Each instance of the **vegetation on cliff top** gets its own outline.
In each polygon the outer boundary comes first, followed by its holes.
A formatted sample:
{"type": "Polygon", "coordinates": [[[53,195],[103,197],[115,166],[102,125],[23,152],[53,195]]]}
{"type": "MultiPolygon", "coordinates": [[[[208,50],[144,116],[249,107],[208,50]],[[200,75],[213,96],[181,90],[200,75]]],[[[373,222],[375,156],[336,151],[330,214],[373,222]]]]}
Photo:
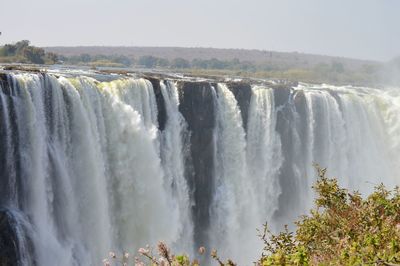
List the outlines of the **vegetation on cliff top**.
{"type": "Polygon", "coordinates": [[[0,62],[5,63],[21,63],[44,64],[55,64],[58,60],[58,56],[54,53],[48,52],[47,54],[44,49],[30,45],[30,42],[27,40],[23,40],[13,44],[7,44],[1,47],[0,48],[0,62]]]}
{"type": "MultiPolygon", "coordinates": [[[[316,193],[315,206],[308,215],[304,215],[296,223],[297,229],[295,233],[289,231],[287,227],[278,234],[271,234],[266,224],[260,233],[260,237],[264,243],[263,251],[255,265],[259,266],[280,265],[387,265],[392,266],[400,264],[400,187],[388,191],[382,184],[377,186],[372,194],[364,198],[357,192],[351,192],[339,186],[337,180],[326,177],[326,169],[317,168],[319,178],[313,187],[316,193]]],[[[160,242],[158,246],[158,256],[153,255],[149,247],[138,249],[139,256],[130,260],[129,253],[123,253],[120,259],[115,253],[111,252],[109,258],[104,260],[104,265],[133,265],[137,266],[152,265],[195,266],[200,264],[197,260],[191,261],[187,255],[173,255],[165,244],[160,242]]],[[[219,266],[234,266],[234,262],[230,260],[222,261],[214,249],[209,254],[219,266]]],[[[202,255],[208,253],[202,246],[198,251],[202,255]]]]}
{"type": "Polygon", "coordinates": [[[222,75],[229,76],[236,76],[254,78],[274,78],[305,82],[343,84],[376,84],[382,81],[383,79],[388,80],[384,75],[387,65],[376,63],[366,63],[357,68],[347,65],[339,59],[333,60],[329,62],[323,62],[316,64],[307,63],[301,64],[295,63],[269,61],[261,62],[243,61],[236,58],[229,60],[221,60],[216,58],[206,59],[201,59],[197,58],[190,60],[179,57],[169,60],[165,58],[148,55],[137,57],[133,56],[115,55],[100,55],[80,54],[82,55],[64,56],[60,56],[61,60],[67,64],[92,66],[99,67],[130,67],[151,69],[187,73],[194,75],[218,76],[222,75]]]}
{"type": "MultiPolygon", "coordinates": [[[[400,86],[400,58],[396,58],[386,63],[380,62],[333,57],[301,54],[297,53],[282,53],[262,51],[236,51],[226,55],[226,49],[210,50],[212,57],[207,58],[207,49],[203,49],[201,53],[191,54],[183,53],[190,48],[177,48],[182,54],[174,53],[173,57],[167,55],[157,54],[158,56],[147,54],[143,51],[138,54],[123,54],[116,48],[115,53],[107,52],[101,49],[95,55],[96,47],[91,47],[94,51],[82,49],[86,53],[64,55],[63,51],[68,49],[47,48],[46,53],[44,49],[29,45],[29,41],[24,40],[13,44],[6,44],[0,48],[0,63],[20,63],[51,64],[58,63],[62,64],[95,67],[134,68],[157,69],[162,71],[183,72],[191,75],[208,76],[223,76],[253,78],[272,78],[315,83],[328,83],[340,85],[345,84],[374,86],[389,85],[400,86]],[[255,53],[259,56],[253,57],[243,55],[255,53]]],[[[166,54],[168,49],[164,49],[166,54]]]]}

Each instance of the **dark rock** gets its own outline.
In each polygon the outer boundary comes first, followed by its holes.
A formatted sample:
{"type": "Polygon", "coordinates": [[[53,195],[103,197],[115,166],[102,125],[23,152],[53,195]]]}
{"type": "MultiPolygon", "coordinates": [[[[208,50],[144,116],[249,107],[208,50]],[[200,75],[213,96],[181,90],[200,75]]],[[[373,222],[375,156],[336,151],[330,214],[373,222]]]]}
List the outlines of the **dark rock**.
{"type": "Polygon", "coordinates": [[[19,257],[20,259],[18,238],[14,229],[15,222],[13,217],[11,213],[7,210],[2,209],[4,210],[0,210],[0,266],[18,265],[19,257]]]}
{"type": "Polygon", "coordinates": [[[243,126],[246,132],[247,132],[248,113],[249,111],[250,104],[252,92],[250,83],[244,82],[231,82],[227,84],[227,85],[234,95],[238,103],[241,113],[243,124],[243,126]]]}
{"type": "Polygon", "coordinates": [[[8,90],[9,92],[9,79],[8,75],[4,73],[0,73],[0,86],[1,90],[5,93],[7,93],[8,90]]]}
{"type": "Polygon", "coordinates": [[[195,230],[194,237],[197,246],[207,245],[208,239],[206,233],[210,223],[210,215],[209,210],[212,198],[214,167],[214,134],[215,118],[214,93],[210,83],[206,82],[182,82],[178,84],[180,101],[179,110],[187,122],[190,135],[190,152],[193,164],[192,169],[188,169],[186,176],[192,193],[193,199],[195,204],[193,208],[193,218],[195,230]]]}
{"type": "Polygon", "coordinates": [[[277,220],[279,224],[287,224],[287,220],[293,220],[292,214],[297,213],[301,200],[299,197],[299,189],[301,185],[295,176],[296,176],[295,168],[298,164],[298,159],[304,156],[295,153],[299,151],[296,147],[296,139],[297,135],[295,123],[296,119],[296,107],[294,103],[294,91],[289,87],[280,87],[278,88],[274,88],[274,97],[277,114],[277,122],[276,129],[281,139],[281,147],[284,159],[280,171],[279,180],[282,191],[279,197],[278,205],[279,205],[278,209],[275,214],[275,220],[277,220]]]}
{"type": "Polygon", "coordinates": [[[275,107],[282,106],[289,104],[288,103],[291,91],[291,88],[289,87],[284,86],[280,86],[278,87],[273,87],[274,95],[275,107]]]}
{"type": "Polygon", "coordinates": [[[152,84],[155,95],[157,106],[158,111],[157,115],[158,123],[159,130],[164,130],[166,122],[167,117],[164,99],[161,91],[160,80],[160,79],[150,77],[146,77],[152,84]]]}

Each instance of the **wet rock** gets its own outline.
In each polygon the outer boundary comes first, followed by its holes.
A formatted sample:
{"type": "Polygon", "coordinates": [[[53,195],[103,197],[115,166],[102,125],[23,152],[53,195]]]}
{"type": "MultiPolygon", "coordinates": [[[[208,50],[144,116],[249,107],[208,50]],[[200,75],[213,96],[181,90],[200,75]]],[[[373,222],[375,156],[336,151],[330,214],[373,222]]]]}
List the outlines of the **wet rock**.
{"type": "Polygon", "coordinates": [[[18,240],[13,224],[15,223],[11,214],[9,211],[2,209],[4,210],[0,210],[0,266],[18,265],[18,260],[20,257],[19,255],[18,240]]]}
{"type": "Polygon", "coordinates": [[[167,117],[164,99],[161,91],[160,80],[159,78],[146,77],[152,84],[155,95],[157,106],[158,114],[157,112],[158,126],[159,130],[164,130],[166,122],[167,117]]]}
{"type": "Polygon", "coordinates": [[[295,178],[296,174],[296,166],[300,164],[298,160],[302,158],[301,154],[297,154],[299,150],[295,145],[299,132],[296,132],[296,113],[297,111],[294,102],[294,92],[291,87],[284,86],[274,87],[274,96],[277,113],[277,119],[276,130],[279,134],[281,139],[281,147],[284,160],[280,169],[279,180],[282,191],[279,197],[278,204],[279,206],[274,218],[278,221],[278,224],[287,224],[288,220],[292,220],[296,217],[292,217],[291,214],[295,213],[301,204],[301,200],[298,192],[302,184],[295,178]]]}
{"type": "Polygon", "coordinates": [[[251,91],[251,84],[246,82],[231,82],[227,84],[227,85],[234,95],[236,100],[237,100],[241,113],[243,124],[243,126],[246,132],[247,132],[248,113],[249,111],[250,104],[252,92],[251,91]]]}
{"type": "Polygon", "coordinates": [[[214,136],[215,116],[214,95],[210,83],[206,82],[185,82],[178,83],[180,102],[179,110],[187,122],[190,135],[190,153],[193,165],[188,167],[187,172],[187,179],[192,192],[192,196],[195,204],[193,207],[193,218],[195,230],[194,234],[194,238],[199,246],[206,245],[208,241],[206,233],[209,226],[210,220],[209,210],[212,198],[214,166],[214,136]]]}

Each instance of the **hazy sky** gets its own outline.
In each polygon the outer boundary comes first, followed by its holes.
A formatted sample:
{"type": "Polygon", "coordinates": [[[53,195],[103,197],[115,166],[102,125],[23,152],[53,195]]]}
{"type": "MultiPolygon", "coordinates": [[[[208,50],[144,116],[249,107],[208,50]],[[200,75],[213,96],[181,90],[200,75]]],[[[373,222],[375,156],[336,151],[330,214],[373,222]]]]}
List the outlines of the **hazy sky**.
{"type": "Polygon", "coordinates": [[[368,59],[387,60],[400,54],[400,0],[1,0],[0,23],[0,44],[26,39],[39,46],[113,45],[136,46],[164,46],[242,48],[282,51],[293,51],[368,59]]]}

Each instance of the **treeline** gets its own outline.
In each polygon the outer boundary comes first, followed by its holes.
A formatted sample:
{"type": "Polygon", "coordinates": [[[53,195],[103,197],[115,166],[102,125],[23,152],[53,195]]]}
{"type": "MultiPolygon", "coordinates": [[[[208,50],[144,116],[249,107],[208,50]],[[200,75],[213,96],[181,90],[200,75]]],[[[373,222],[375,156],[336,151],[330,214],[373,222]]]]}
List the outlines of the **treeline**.
{"type": "Polygon", "coordinates": [[[301,65],[288,62],[266,61],[262,62],[242,61],[236,58],[229,60],[221,60],[216,58],[206,59],[198,59],[188,60],[180,57],[168,60],[169,59],[147,55],[138,57],[122,55],[99,55],[82,54],[74,56],[59,56],[59,58],[64,64],[79,65],[85,65],[95,67],[107,67],[159,69],[173,71],[180,71],[198,76],[223,75],[257,78],[274,78],[315,83],[330,83],[339,85],[346,84],[374,86],[389,85],[400,86],[400,56],[386,63],[380,62],[366,62],[355,67],[348,64],[343,60],[339,59],[334,59],[314,64],[314,63],[303,60],[301,65]]]}
{"type": "Polygon", "coordinates": [[[279,66],[263,65],[258,65],[248,61],[240,61],[239,59],[227,60],[219,60],[215,58],[206,60],[202,59],[195,59],[191,61],[181,58],[175,58],[170,60],[149,55],[143,56],[138,58],[119,55],[113,55],[109,56],[103,55],[96,55],[82,54],[80,55],[67,57],[63,56],[59,58],[67,64],[81,65],[110,66],[131,67],[154,68],[183,69],[218,69],[241,70],[250,71],[278,69],[280,68],[279,66]]]}
{"type": "Polygon", "coordinates": [[[247,61],[240,61],[239,59],[225,60],[220,60],[215,58],[209,59],[194,59],[190,61],[183,58],[176,58],[172,60],[168,60],[163,58],[159,58],[152,56],[141,56],[137,61],[137,65],[149,68],[164,67],[174,69],[210,69],[223,70],[221,69],[236,70],[250,71],[254,72],[258,70],[275,68],[279,68],[279,66],[263,65],[258,65],[254,63],[247,61]]]}
{"type": "MultiPolygon", "coordinates": [[[[194,59],[190,61],[183,58],[175,58],[171,60],[150,55],[142,56],[138,58],[119,55],[100,55],[80,54],[82,55],[70,56],[71,57],[62,56],[59,58],[67,64],[80,65],[107,66],[134,67],[150,68],[183,69],[225,70],[230,70],[251,72],[274,71],[285,71],[293,68],[293,66],[289,64],[271,62],[257,63],[249,61],[240,61],[239,59],[235,58],[231,60],[220,60],[216,58],[206,59],[194,59]]],[[[347,71],[346,67],[342,62],[333,61],[330,63],[322,63],[303,69],[309,69],[313,70],[318,69],[323,72],[328,72],[343,73],[347,71]]],[[[369,68],[368,71],[373,70],[374,66],[370,65],[366,65],[365,68],[369,68]]]]}
{"type": "Polygon", "coordinates": [[[364,85],[372,86],[381,85],[400,85],[400,57],[385,63],[368,61],[358,64],[352,64],[344,59],[334,58],[320,62],[315,62],[310,59],[297,57],[293,60],[279,61],[271,59],[260,62],[241,60],[237,58],[223,60],[215,58],[207,59],[201,59],[197,58],[190,60],[180,57],[169,59],[148,55],[141,56],[116,54],[110,55],[99,54],[93,55],[86,53],[69,56],[59,55],[31,45],[29,41],[24,40],[13,44],[8,44],[0,47],[0,62],[7,63],[61,64],[68,65],[81,65],[93,67],[135,68],[158,69],[169,71],[183,72],[198,76],[223,75],[257,78],[274,78],[315,83],[322,83],[364,85]]]}
{"type": "Polygon", "coordinates": [[[125,56],[119,55],[111,55],[113,56],[101,55],[102,54],[96,55],[83,54],[79,55],[71,56],[66,56],[60,55],[59,58],[61,63],[69,65],[84,65],[88,66],[109,67],[132,67],[135,60],[131,58],[125,56]]]}
{"type": "Polygon", "coordinates": [[[175,71],[188,73],[197,76],[218,76],[222,75],[246,77],[251,78],[273,78],[314,83],[329,83],[339,85],[347,84],[367,86],[384,86],[389,85],[400,86],[400,57],[394,59],[386,63],[380,62],[366,61],[357,65],[350,63],[344,59],[336,58],[322,62],[314,62],[301,59],[301,63],[295,60],[282,61],[268,60],[261,62],[239,60],[237,57],[229,60],[223,60],[215,58],[207,59],[201,59],[197,58],[190,60],[181,57],[170,59],[148,55],[137,57],[133,55],[99,55],[81,54],[79,55],[64,57],[60,57],[65,64],[78,65],[86,65],[94,67],[118,67],[122,68],[131,67],[135,68],[158,69],[169,71],[175,71]]]}
{"type": "Polygon", "coordinates": [[[23,40],[13,44],[7,44],[1,47],[0,48],[0,62],[7,63],[22,63],[45,64],[54,64],[58,62],[58,55],[50,52],[46,53],[44,49],[30,45],[30,42],[27,40],[23,40]]]}

